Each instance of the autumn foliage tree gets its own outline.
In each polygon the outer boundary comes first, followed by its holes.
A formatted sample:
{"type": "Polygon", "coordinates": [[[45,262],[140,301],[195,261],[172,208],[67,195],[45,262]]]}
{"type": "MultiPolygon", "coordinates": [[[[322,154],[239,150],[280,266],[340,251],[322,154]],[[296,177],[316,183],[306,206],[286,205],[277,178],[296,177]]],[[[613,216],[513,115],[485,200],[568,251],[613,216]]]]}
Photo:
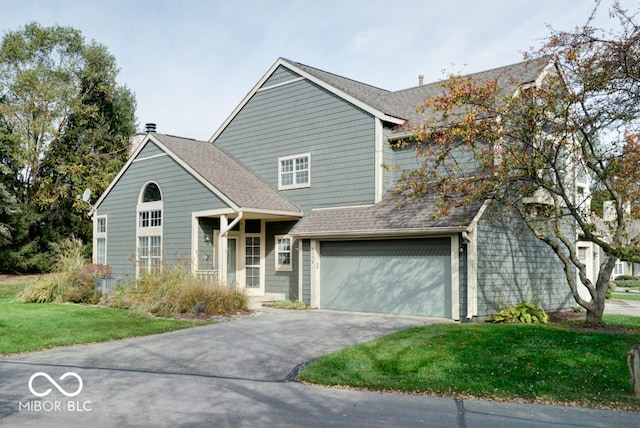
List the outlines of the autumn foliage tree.
{"type": "Polygon", "coordinates": [[[640,101],[640,32],[636,16],[614,3],[609,13],[617,29],[607,31],[594,28],[589,23],[570,32],[553,31],[540,49],[527,55],[531,66],[543,70],[534,82],[517,81],[516,76],[474,81],[471,77],[454,75],[442,83],[442,94],[427,100],[419,108],[428,113],[431,119],[412,130],[412,141],[422,162],[421,168],[405,173],[398,187],[401,192],[411,191],[415,196],[435,195],[441,214],[455,206],[466,206],[475,201],[491,201],[494,214],[515,216],[539,239],[546,243],[564,264],[567,282],[577,303],[587,310],[587,322],[601,324],[606,294],[616,259],[633,260],[639,255],[634,225],[639,219],[638,204],[640,177],[638,146],[640,101]],[[612,202],[614,214],[612,220],[605,222],[591,213],[589,191],[580,191],[577,182],[598,183],[601,198],[612,202]],[[605,251],[594,282],[587,276],[587,267],[577,252],[577,240],[595,243],[605,251]],[[579,293],[580,283],[588,291],[588,298],[579,293]]]}

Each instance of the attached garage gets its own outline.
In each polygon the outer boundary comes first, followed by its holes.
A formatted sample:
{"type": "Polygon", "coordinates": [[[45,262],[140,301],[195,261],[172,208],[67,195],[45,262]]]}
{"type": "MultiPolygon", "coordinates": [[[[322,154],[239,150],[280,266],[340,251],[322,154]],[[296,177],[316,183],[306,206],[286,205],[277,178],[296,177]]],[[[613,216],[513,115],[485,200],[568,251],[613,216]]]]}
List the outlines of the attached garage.
{"type": "Polygon", "coordinates": [[[335,241],[320,241],[320,307],[327,309],[451,318],[452,299],[451,294],[451,237],[441,238],[373,240],[335,241]]]}

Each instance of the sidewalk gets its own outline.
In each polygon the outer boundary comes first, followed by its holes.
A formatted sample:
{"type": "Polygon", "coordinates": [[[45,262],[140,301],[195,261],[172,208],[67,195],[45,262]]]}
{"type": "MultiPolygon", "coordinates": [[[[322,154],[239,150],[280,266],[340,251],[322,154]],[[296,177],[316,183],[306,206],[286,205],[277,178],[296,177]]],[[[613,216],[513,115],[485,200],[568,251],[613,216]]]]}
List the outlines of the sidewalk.
{"type": "Polygon", "coordinates": [[[623,315],[640,316],[640,300],[629,300],[617,299],[606,299],[604,314],[614,314],[623,315]]]}

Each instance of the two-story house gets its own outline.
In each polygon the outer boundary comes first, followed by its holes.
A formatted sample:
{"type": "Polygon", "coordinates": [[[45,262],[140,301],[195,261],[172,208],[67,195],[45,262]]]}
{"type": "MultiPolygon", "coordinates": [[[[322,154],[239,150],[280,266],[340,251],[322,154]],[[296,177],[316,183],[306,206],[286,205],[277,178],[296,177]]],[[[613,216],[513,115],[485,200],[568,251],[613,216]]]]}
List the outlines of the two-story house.
{"type": "MultiPolygon", "coordinates": [[[[561,265],[548,248],[517,224],[484,217],[487,204],[478,202],[466,210],[451,211],[448,216],[434,218],[435,208],[428,198],[400,201],[393,190],[401,170],[420,166],[412,148],[393,144],[407,135],[402,131],[425,119],[414,107],[443,89],[439,83],[426,84],[400,91],[388,91],[284,59],[277,60],[207,142],[160,134],[150,126],[120,172],[94,206],[94,262],[112,265],[113,275],[125,281],[143,270],[183,262],[196,274],[245,288],[249,295],[297,299],[317,308],[440,317],[458,320],[483,317],[496,311],[503,304],[528,300],[538,293],[547,309],[570,307],[572,302],[561,265]],[[397,164],[399,169],[384,167],[397,164]]],[[[529,61],[476,74],[478,78],[499,78],[506,87],[515,75],[523,82],[534,82],[550,69],[548,61],[529,61]]]]}

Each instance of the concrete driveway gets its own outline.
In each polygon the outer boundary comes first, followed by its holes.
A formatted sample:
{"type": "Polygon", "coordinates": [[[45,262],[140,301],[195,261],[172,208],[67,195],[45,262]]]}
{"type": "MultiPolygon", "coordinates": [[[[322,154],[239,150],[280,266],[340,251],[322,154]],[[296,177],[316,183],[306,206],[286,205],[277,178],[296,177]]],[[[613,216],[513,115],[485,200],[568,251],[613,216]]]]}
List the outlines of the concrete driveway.
{"type": "Polygon", "coordinates": [[[217,324],[164,334],[114,342],[80,346],[0,358],[0,426],[22,427],[27,426],[67,427],[72,426],[122,427],[137,426],[223,426],[227,427],[316,426],[453,426],[506,427],[515,426],[640,426],[640,416],[636,413],[453,399],[334,389],[303,385],[290,380],[297,366],[333,350],[388,334],[394,331],[438,321],[427,319],[314,311],[270,311],[217,324]]]}

